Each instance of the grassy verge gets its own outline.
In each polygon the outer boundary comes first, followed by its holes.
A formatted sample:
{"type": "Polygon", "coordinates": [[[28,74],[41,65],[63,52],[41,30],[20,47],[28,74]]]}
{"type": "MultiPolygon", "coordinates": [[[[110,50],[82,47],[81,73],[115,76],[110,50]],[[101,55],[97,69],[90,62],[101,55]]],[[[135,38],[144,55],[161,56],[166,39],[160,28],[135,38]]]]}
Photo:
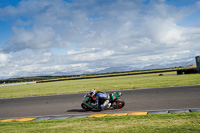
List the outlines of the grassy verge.
{"type": "Polygon", "coordinates": [[[179,70],[183,70],[188,69],[186,70],[192,69],[196,69],[196,65],[191,66],[186,67],[172,68],[161,69],[153,70],[140,70],[136,71],[118,72],[109,73],[95,74],[78,75],[64,76],[45,76],[27,77],[16,78],[6,79],[0,80],[0,84],[3,83],[8,83],[25,82],[29,82],[33,81],[42,82],[52,82],[56,81],[71,80],[90,78],[110,77],[117,76],[133,75],[140,74],[156,73],[167,72],[175,71],[179,70]]]}
{"type": "Polygon", "coordinates": [[[196,132],[200,132],[200,113],[178,113],[176,114],[153,115],[135,116],[108,117],[96,118],[86,118],[78,119],[74,118],[72,119],[56,120],[36,121],[22,122],[0,123],[0,129],[1,133],[20,133],[24,132],[29,133],[29,132],[46,133],[53,133],[57,132],[62,133],[71,132],[69,133],[96,132],[120,132],[118,133],[125,132],[146,132],[144,133],[152,132],[152,133],[156,132],[160,133],[167,132],[179,132],[183,133],[196,132]]]}
{"type": "Polygon", "coordinates": [[[155,74],[144,74],[138,75],[120,76],[103,78],[89,79],[72,80],[64,81],[52,82],[35,84],[21,85],[16,86],[0,87],[0,98],[20,97],[29,96],[49,95],[58,94],[74,93],[81,92],[88,92],[90,89],[95,88],[102,91],[111,90],[133,89],[143,88],[160,87],[175,86],[192,85],[196,85],[200,84],[200,74],[177,75],[176,76],[176,72],[167,72],[165,73],[161,73],[165,76],[159,76],[158,77],[159,73],[155,74]]]}

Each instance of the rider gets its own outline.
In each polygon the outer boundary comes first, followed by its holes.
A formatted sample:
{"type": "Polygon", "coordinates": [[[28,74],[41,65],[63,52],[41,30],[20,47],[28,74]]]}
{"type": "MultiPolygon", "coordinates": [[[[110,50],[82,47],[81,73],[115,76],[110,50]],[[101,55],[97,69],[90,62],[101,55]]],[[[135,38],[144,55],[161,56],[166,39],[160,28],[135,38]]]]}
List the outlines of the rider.
{"type": "Polygon", "coordinates": [[[103,102],[100,106],[103,111],[105,107],[108,107],[109,108],[111,104],[109,102],[110,97],[107,93],[100,91],[95,90],[97,89],[91,89],[90,91],[90,95],[93,97],[95,97],[96,104],[99,105],[101,100],[104,100],[104,104],[103,102]]]}

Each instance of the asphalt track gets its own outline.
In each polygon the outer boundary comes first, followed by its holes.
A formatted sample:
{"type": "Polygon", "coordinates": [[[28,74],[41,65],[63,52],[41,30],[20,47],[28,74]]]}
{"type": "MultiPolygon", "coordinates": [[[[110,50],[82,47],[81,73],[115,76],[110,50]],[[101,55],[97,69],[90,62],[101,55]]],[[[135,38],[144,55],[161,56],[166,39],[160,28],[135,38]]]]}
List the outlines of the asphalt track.
{"type": "Polygon", "coordinates": [[[81,109],[81,105],[82,99],[85,93],[70,94],[62,95],[43,96],[35,97],[18,98],[6,99],[0,99],[0,119],[16,118],[31,117],[45,116],[68,115],[78,115],[91,114],[114,113],[130,112],[143,111],[164,110],[183,109],[187,109],[200,108],[200,85],[193,86],[187,86],[173,87],[155,88],[141,89],[129,90],[125,90],[121,91],[122,93],[122,97],[126,104],[124,108],[116,110],[110,109],[102,111],[85,111],[81,109]]]}

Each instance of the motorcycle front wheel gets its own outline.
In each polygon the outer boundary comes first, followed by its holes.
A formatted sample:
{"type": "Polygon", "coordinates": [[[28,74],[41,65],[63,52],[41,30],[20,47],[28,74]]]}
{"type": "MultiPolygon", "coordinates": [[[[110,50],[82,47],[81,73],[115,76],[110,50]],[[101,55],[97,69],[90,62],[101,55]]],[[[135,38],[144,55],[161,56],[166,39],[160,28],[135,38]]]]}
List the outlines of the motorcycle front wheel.
{"type": "Polygon", "coordinates": [[[89,111],[93,110],[87,106],[83,103],[82,102],[81,106],[84,110],[89,111]]]}
{"type": "Polygon", "coordinates": [[[124,107],[125,103],[122,99],[118,98],[113,102],[113,104],[112,105],[114,109],[120,109],[124,107]]]}

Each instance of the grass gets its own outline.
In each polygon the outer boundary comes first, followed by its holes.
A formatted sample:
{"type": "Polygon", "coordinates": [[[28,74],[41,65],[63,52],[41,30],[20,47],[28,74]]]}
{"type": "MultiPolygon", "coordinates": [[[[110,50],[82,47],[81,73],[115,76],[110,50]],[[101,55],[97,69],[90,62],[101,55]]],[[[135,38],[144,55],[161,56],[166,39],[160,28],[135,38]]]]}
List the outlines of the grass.
{"type": "Polygon", "coordinates": [[[175,71],[179,70],[192,69],[196,69],[196,65],[192,65],[192,66],[185,67],[173,68],[160,69],[152,70],[141,70],[135,71],[119,72],[108,73],[96,74],[87,74],[83,76],[84,75],[79,75],[63,76],[43,76],[27,77],[16,78],[6,79],[0,80],[0,84],[3,83],[8,83],[25,82],[29,82],[33,81],[42,82],[60,81],[72,79],[81,79],[88,78],[103,77],[101,76],[106,77],[120,76],[140,74],[148,73],[152,73],[167,72],[175,71]]]}
{"type": "Polygon", "coordinates": [[[176,72],[167,72],[165,73],[161,73],[165,76],[159,76],[158,77],[159,73],[155,74],[143,74],[139,75],[121,76],[102,78],[88,79],[74,80],[60,81],[56,82],[40,83],[36,84],[20,85],[14,86],[0,87],[0,98],[8,98],[16,97],[35,96],[45,95],[64,94],[71,93],[84,92],[88,92],[90,89],[95,88],[102,91],[112,90],[133,89],[145,88],[160,87],[175,86],[192,85],[196,85],[200,84],[200,74],[176,75],[176,72]]]}
{"type": "Polygon", "coordinates": [[[67,132],[74,133],[91,132],[89,133],[98,132],[108,132],[113,133],[111,132],[117,133],[117,132],[121,133],[134,132],[142,132],[149,133],[147,132],[155,133],[153,132],[159,133],[163,133],[163,132],[167,133],[176,132],[186,133],[193,132],[200,132],[200,112],[196,113],[181,113],[153,115],[135,116],[119,116],[113,117],[91,118],[78,118],[58,120],[33,121],[23,122],[16,122],[0,123],[0,133],[20,133],[24,132],[29,133],[29,132],[46,133],[65,133],[67,132]]]}
{"type": "MultiPolygon", "coordinates": [[[[159,133],[182,132],[180,133],[200,132],[200,113],[171,113],[167,114],[155,115],[131,116],[126,116],[94,118],[75,118],[71,119],[55,120],[34,121],[22,122],[16,122],[0,123],[0,133],[31,133],[35,132],[40,133],[64,133],[68,132],[72,133],[93,132],[113,132],[126,133],[131,132],[159,133]]],[[[174,72],[168,72],[166,73],[161,73],[165,76],[159,76],[158,77],[159,73],[155,74],[146,74],[126,76],[110,77],[105,78],[89,79],[73,80],[54,82],[42,83],[38,84],[20,85],[16,86],[0,87],[0,98],[31,96],[61,94],[81,92],[87,92],[93,88],[104,91],[109,90],[134,89],[144,88],[159,87],[175,86],[192,85],[200,85],[200,74],[178,75],[174,72]]]]}

